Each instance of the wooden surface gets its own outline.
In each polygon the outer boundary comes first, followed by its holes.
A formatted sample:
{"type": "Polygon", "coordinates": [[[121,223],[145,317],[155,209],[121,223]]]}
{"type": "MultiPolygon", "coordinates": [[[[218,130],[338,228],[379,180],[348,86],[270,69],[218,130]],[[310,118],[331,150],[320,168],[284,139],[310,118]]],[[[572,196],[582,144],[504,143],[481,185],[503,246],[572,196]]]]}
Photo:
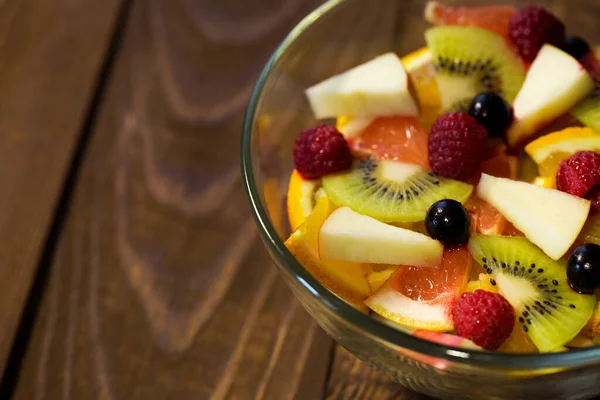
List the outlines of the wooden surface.
{"type": "Polygon", "coordinates": [[[259,2],[251,13],[242,2],[154,1],[135,1],[112,78],[93,133],[67,221],[17,387],[15,399],[223,399],[227,398],[316,399],[323,395],[333,344],[299,305],[277,275],[257,235],[241,185],[239,169],[239,137],[242,118],[250,90],[272,50],[297,21],[319,3],[314,1],[259,2]]]}
{"type": "MultiPolygon", "coordinates": [[[[248,210],[239,172],[239,138],[243,113],[256,78],[272,51],[293,26],[323,0],[0,0],[0,163],[0,183],[5,190],[0,207],[0,339],[0,400],[161,399],[377,399],[425,400],[429,398],[403,388],[364,365],[345,350],[335,345],[309,317],[277,275],[262,244],[248,210]]],[[[404,40],[413,41],[423,28],[409,24],[402,25],[404,40]]],[[[568,10],[552,0],[554,11],[564,16],[568,10]]],[[[591,21],[568,21],[574,27],[591,21]]]]}
{"type": "Polygon", "coordinates": [[[55,0],[6,0],[0,2],[0,133],[0,184],[3,190],[0,202],[0,304],[0,371],[4,368],[41,255],[70,161],[86,115],[95,80],[105,56],[108,41],[120,1],[116,0],[91,1],[55,0]]]}

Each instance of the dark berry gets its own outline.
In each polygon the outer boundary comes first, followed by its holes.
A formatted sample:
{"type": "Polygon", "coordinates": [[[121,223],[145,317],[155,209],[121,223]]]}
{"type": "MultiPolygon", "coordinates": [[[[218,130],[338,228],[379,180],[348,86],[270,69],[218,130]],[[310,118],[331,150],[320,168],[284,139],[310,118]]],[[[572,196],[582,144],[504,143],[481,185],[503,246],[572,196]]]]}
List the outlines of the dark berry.
{"type": "Polygon", "coordinates": [[[450,199],[445,199],[437,202],[432,205],[427,212],[425,222],[427,230],[431,237],[439,241],[448,246],[458,246],[466,244],[469,238],[470,232],[470,218],[466,210],[460,202],[450,199]]]}
{"type": "Polygon", "coordinates": [[[565,42],[562,47],[563,50],[568,53],[576,59],[580,59],[586,55],[590,50],[590,46],[585,40],[580,37],[576,36],[571,36],[566,38],[565,42]]]}
{"type": "Polygon", "coordinates": [[[600,213],[600,185],[596,185],[591,191],[587,193],[585,198],[589,200],[590,200],[591,204],[590,211],[592,214],[596,214],[600,213]]]}
{"type": "Polygon", "coordinates": [[[429,161],[433,171],[442,176],[454,179],[466,179],[478,169],[486,152],[487,144],[487,130],[467,113],[449,113],[439,117],[432,127],[428,139],[428,147],[429,161]]]}
{"type": "Polygon", "coordinates": [[[513,329],[515,321],[515,315],[514,308],[502,295],[482,290],[476,290],[474,293],[466,292],[458,299],[454,306],[452,311],[455,330],[459,335],[468,339],[485,349],[493,351],[498,349],[501,345],[510,335],[513,329]]]}
{"type": "Polygon", "coordinates": [[[590,151],[582,151],[574,154],[559,164],[556,176],[557,188],[562,191],[580,197],[587,197],[595,186],[600,184],[600,154],[590,151]]]}
{"type": "Polygon", "coordinates": [[[568,258],[567,272],[567,276],[570,286],[578,292],[591,294],[600,283],[600,246],[595,244],[587,243],[577,247],[568,258]]]}
{"type": "Polygon", "coordinates": [[[296,140],[293,152],[295,167],[301,176],[306,179],[314,179],[350,168],[352,164],[352,154],[348,144],[342,134],[333,126],[321,125],[315,128],[303,131],[296,140]]]}
{"type": "Polygon", "coordinates": [[[510,125],[513,117],[511,108],[501,96],[493,92],[478,94],[472,101],[469,110],[469,114],[476,119],[479,124],[485,127],[490,138],[502,136],[510,125]]]}
{"type": "Polygon", "coordinates": [[[565,27],[563,23],[552,14],[543,8],[539,7],[529,7],[518,10],[513,16],[510,21],[508,35],[519,51],[523,59],[529,62],[533,61],[541,47],[546,43],[559,47],[563,46],[565,39],[565,27]]]}

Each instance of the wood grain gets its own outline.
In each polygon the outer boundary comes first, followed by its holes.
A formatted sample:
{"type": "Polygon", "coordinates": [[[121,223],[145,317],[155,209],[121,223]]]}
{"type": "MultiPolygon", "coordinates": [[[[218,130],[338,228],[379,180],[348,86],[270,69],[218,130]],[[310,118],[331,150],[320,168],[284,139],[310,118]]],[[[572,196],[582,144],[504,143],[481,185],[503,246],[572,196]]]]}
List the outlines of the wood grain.
{"type": "Polygon", "coordinates": [[[384,375],[374,370],[356,358],[346,350],[340,346],[336,346],[334,354],[334,360],[328,381],[327,390],[325,400],[389,400],[393,399],[408,400],[429,400],[429,397],[415,393],[405,388],[384,375]]]}
{"type": "Polygon", "coordinates": [[[71,212],[58,249],[47,290],[15,395],[17,399],[271,399],[316,399],[322,397],[332,345],[280,280],[256,233],[239,180],[239,137],[242,116],[250,89],[272,50],[294,24],[320,2],[307,0],[253,1],[251,6],[245,1],[214,2],[185,0],[169,1],[136,1],[115,70],[81,174],[71,212]]]}
{"type": "Polygon", "coordinates": [[[0,257],[3,261],[0,267],[0,372],[4,369],[7,355],[10,349],[22,309],[33,279],[44,242],[72,153],[86,114],[89,100],[106,48],[121,0],[85,1],[61,0],[0,0],[0,142],[0,185],[3,189],[0,205],[0,257]]]}
{"type": "MultiPolygon", "coordinates": [[[[321,0],[135,0],[125,38],[76,191],[76,195],[54,261],[49,282],[17,388],[16,399],[310,399],[380,399],[427,400],[374,371],[331,342],[302,309],[278,277],[261,243],[247,209],[239,175],[239,134],[243,112],[256,77],[275,46],[300,18],[319,4],[321,0]]],[[[422,43],[423,21],[409,20],[395,28],[402,44],[422,43]]],[[[17,13],[17,2],[8,2],[13,13],[0,14],[0,40],[5,34],[5,21],[17,13]]],[[[405,14],[420,12],[424,1],[404,1],[405,14]]]]}

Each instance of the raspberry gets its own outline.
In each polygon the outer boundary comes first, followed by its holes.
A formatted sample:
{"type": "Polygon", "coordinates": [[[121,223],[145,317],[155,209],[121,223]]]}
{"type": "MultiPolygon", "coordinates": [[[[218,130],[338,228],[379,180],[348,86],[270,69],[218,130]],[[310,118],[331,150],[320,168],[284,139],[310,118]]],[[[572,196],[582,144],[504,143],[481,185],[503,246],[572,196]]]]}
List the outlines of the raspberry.
{"type": "Polygon", "coordinates": [[[319,178],[325,175],[341,171],[351,167],[352,161],[352,154],[348,144],[342,134],[334,127],[321,124],[318,127],[301,132],[297,139],[293,151],[293,155],[296,169],[304,179],[314,179],[319,178]]]}
{"type": "Polygon", "coordinates": [[[600,154],[590,151],[582,151],[574,154],[567,159],[562,161],[559,166],[556,176],[557,188],[562,191],[580,197],[585,197],[589,196],[596,185],[600,184],[600,154]]]}
{"type": "Polygon", "coordinates": [[[552,14],[543,8],[539,7],[530,7],[518,10],[510,20],[508,34],[510,38],[516,46],[523,59],[529,62],[533,61],[543,44],[548,43],[561,48],[565,41],[565,25],[552,14]]]}
{"type": "Polygon", "coordinates": [[[431,129],[428,140],[429,161],[433,171],[442,176],[455,179],[465,179],[478,169],[485,154],[487,138],[487,132],[486,128],[478,124],[476,120],[467,113],[451,113],[440,116],[431,129]]]}
{"type": "Polygon", "coordinates": [[[482,290],[476,290],[474,293],[466,292],[461,296],[455,304],[453,310],[454,325],[457,333],[461,336],[471,340],[476,344],[487,350],[497,350],[500,346],[511,334],[515,321],[515,313],[513,307],[502,295],[482,290]]]}

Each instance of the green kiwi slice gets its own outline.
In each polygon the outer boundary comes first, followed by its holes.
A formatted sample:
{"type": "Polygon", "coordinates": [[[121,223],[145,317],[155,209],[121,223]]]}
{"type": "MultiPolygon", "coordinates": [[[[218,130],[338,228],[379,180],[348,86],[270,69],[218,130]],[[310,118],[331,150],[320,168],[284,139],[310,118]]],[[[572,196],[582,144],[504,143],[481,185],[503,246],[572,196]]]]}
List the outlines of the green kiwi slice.
{"type": "Polygon", "coordinates": [[[571,115],[584,125],[600,131],[600,81],[596,80],[596,85],[594,90],[590,96],[580,102],[570,111],[571,115]]]}
{"type": "Polygon", "coordinates": [[[434,202],[444,199],[454,199],[464,203],[470,195],[473,189],[471,185],[442,177],[432,172],[427,171],[418,165],[386,160],[380,160],[370,157],[355,161],[351,170],[338,174],[322,177],[322,185],[330,200],[338,206],[347,206],[359,213],[370,216],[384,222],[418,222],[424,220],[427,211],[434,202]]]}
{"type": "Polygon", "coordinates": [[[567,281],[565,260],[554,261],[547,256],[537,247],[523,237],[512,237],[477,235],[472,235],[468,247],[473,257],[486,271],[491,277],[491,283],[497,285],[500,292],[514,307],[519,327],[525,332],[541,352],[552,351],[565,344],[575,337],[588,321],[592,314],[596,303],[596,295],[586,295],[577,293],[571,289],[567,281]]]}
{"type": "Polygon", "coordinates": [[[442,26],[428,29],[425,34],[426,43],[432,54],[433,62],[436,72],[435,78],[438,86],[444,111],[464,111],[473,97],[479,93],[493,91],[499,93],[508,103],[512,103],[524,81],[525,75],[524,65],[507,45],[505,39],[483,28],[458,26],[442,26]]]}
{"type": "Polygon", "coordinates": [[[580,233],[576,242],[579,243],[592,243],[600,245],[600,214],[589,216],[586,222],[580,233]]]}

